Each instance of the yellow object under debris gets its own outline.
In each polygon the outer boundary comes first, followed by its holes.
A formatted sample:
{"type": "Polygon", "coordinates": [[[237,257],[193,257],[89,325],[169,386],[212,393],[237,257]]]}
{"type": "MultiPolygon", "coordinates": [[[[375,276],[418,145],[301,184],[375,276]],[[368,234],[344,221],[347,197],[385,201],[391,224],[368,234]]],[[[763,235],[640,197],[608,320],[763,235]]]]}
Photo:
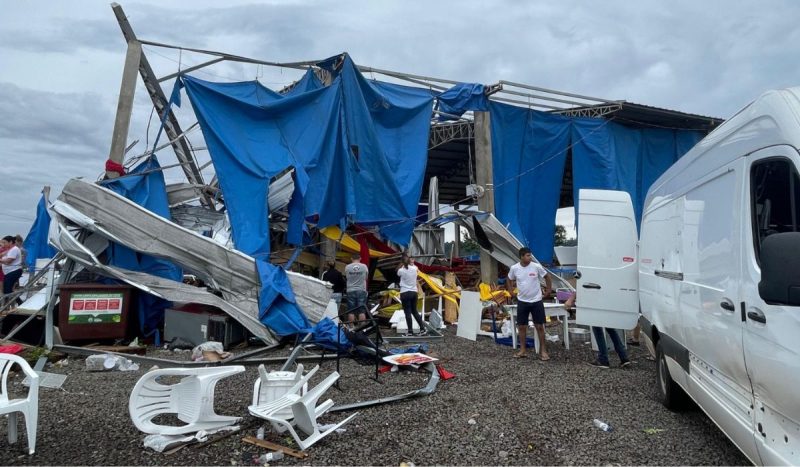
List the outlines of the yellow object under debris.
{"type": "Polygon", "coordinates": [[[480,300],[485,301],[499,301],[499,299],[504,298],[506,299],[511,298],[511,294],[507,290],[503,289],[498,289],[492,290],[492,286],[488,284],[484,283],[480,283],[479,286],[480,300]]]}
{"type": "Polygon", "coordinates": [[[441,278],[430,276],[418,270],[418,277],[422,279],[435,293],[443,296],[446,300],[450,301],[458,306],[460,298],[460,289],[451,289],[444,287],[441,278]]]}
{"type": "MultiPolygon", "coordinates": [[[[350,251],[352,253],[360,253],[360,244],[353,238],[347,234],[342,232],[338,226],[330,226],[320,229],[320,233],[330,239],[339,242],[343,249],[350,251]]],[[[388,256],[390,254],[370,249],[369,252],[371,258],[388,256]]]]}

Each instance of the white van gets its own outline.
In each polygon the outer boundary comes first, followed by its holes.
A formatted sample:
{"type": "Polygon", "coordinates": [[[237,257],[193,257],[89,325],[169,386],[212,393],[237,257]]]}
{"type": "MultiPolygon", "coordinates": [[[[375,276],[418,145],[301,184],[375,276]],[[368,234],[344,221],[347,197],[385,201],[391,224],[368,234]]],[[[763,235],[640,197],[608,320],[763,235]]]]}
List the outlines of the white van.
{"type": "Polygon", "coordinates": [[[800,464],[800,226],[800,88],[767,92],[711,133],[671,167],[650,188],[645,203],[638,249],[636,225],[629,195],[621,191],[581,190],[579,198],[578,322],[625,329],[633,328],[641,310],[640,325],[657,360],[657,382],[664,405],[677,410],[689,396],[754,464],[800,464]]]}

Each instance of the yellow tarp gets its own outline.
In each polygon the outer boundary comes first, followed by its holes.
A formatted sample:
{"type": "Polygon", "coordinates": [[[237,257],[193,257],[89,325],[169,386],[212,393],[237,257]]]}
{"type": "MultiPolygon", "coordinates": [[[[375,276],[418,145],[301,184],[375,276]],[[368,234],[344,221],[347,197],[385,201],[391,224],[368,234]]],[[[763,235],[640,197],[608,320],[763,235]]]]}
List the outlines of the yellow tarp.
{"type": "MultiPolygon", "coordinates": [[[[347,234],[341,231],[338,226],[330,226],[320,229],[320,233],[326,237],[340,243],[343,249],[345,249],[353,253],[360,253],[360,243],[347,234]]],[[[388,256],[390,254],[370,249],[369,251],[370,257],[383,257],[388,256]]]]}

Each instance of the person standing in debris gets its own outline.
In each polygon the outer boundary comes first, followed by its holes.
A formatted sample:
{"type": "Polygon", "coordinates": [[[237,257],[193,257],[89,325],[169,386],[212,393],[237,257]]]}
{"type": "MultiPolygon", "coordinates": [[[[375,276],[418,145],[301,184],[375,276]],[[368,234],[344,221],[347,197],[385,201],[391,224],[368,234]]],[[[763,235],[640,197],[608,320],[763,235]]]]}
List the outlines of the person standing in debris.
{"type": "Polygon", "coordinates": [[[0,263],[4,274],[3,285],[3,295],[12,293],[14,286],[20,278],[22,274],[22,256],[20,250],[15,244],[15,238],[9,235],[3,238],[0,242],[1,245],[8,248],[0,259],[0,263]]]}
{"type": "MultiPolygon", "coordinates": [[[[609,366],[608,350],[605,335],[607,333],[611,339],[615,350],[620,358],[620,366],[624,368],[630,365],[627,353],[617,332],[616,329],[610,328],[596,327],[592,326],[592,330],[598,347],[598,353],[597,360],[590,365],[607,370],[609,366]]],[[[568,311],[575,305],[576,295],[574,292],[563,305],[568,311]]]]}
{"type": "Polygon", "coordinates": [[[335,267],[335,261],[330,259],[327,263],[328,269],[322,274],[322,280],[331,283],[333,292],[332,299],[336,302],[337,308],[337,314],[342,300],[342,296],[346,288],[346,283],[344,277],[335,267]]]}
{"type": "Polygon", "coordinates": [[[368,267],[360,262],[361,258],[359,253],[352,254],[352,262],[345,267],[346,285],[346,300],[348,311],[348,319],[352,327],[355,324],[356,314],[360,323],[366,320],[367,306],[367,285],[368,267]]]}
{"type": "MultiPolygon", "coordinates": [[[[0,238],[0,258],[2,258],[5,254],[11,247],[12,245],[7,244],[4,240],[5,239],[0,238]]],[[[3,271],[1,267],[0,270],[0,282],[1,284],[4,279],[4,275],[5,276],[3,271]]]]}
{"type": "Polygon", "coordinates": [[[24,241],[23,237],[19,233],[15,237],[15,244],[19,249],[20,251],[22,267],[23,271],[27,270],[27,260],[26,262],[27,254],[27,250],[23,247],[24,241]]]}
{"type": "Polygon", "coordinates": [[[520,351],[514,354],[514,358],[522,358],[527,357],[526,338],[529,316],[530,315],[534,323],[539,341],[539,355],[542,362],[550,359],[549,355],[546,350],[546,344],[544,324],[545,320],[545,311],[540,283],[540,278],[544,277],[546,285],[545,295],[549,295],[552,289],[551,278],[547,275],[547,271],[539,264],[533,261],[531,249],[524,247],[519,250],[520,261],[510,268],[507,278],[507,288],[513,295],[515,286],[518,290],[517,321],[520,347],[520,351]]]}
{"type": "Polygon", "coordinates": [[[399,278],[401,303],[405,316],[408,331],[406,335],[413,335],[413,328],[412,315],[421,329],[419,335],[423,336],[427,334],[427,329],[417,309],[417,298],[418,300],[417,285],[418,269],[410,255],[403,253],[402,258],[402,264],[397,273],[399,278]]]}

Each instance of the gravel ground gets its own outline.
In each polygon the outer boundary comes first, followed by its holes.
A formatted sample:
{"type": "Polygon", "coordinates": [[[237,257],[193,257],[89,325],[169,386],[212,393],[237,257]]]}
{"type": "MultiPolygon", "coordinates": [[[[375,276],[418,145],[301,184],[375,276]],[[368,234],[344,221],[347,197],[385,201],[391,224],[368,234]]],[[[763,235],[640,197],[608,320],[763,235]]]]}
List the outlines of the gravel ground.
{"type": "MultiPolygon", "coordinates": [[[[431,396],[365,409],[345,427],[346,432],[329,436],[308,449],[309,458],[301,461],[286,457],[279,464],[397,465],[405,461],[418,465],[449,464],[478,465],[612,465],[742,465],[748,462],[706,416],[697,409],[675,414],[665,409],[657,400],[654,362],[647,359],[645,349],[631,348],[632,367],[603,370],[588,366],[593,357],[587,345],[566,352],[560,344],[550,345],[552,359],[546,363],[533,358],[511,359],[512,349],[497,345],[486,337],[473,342],[456,337],[452,327],[442,342],[431,345],[430,353],[458,377],[441,383],[431,396]],[[600,418],[614,427],[611,433],[594,428],[592,419],[600,418]]],[[[136,372],[91,373],[84,371],[83,358],[70,357],[70,365],[46,370],[69,374],[62,390],[41,388],[37,452],[28,457],[23,425],[20,421],[20,443],[8,447],[5,423],[0,424],[0,465],[253,465],[253,457],[268,451],[242,442],[243,435],[254,436],[259,422],[247,413],[257,372],[255,367],[218,383],[215,404],[219,414],[244,416],[243,432],[201,448],[187,447],[169,456],[142,447],[143,436],[130,421],[127,408],[129,392],[148,366],[136,372]]],[[[332,388],[327,395],[339,404],[406,392],[424,386],[428,374],[406,372],[382,374],[379,383],[371,379],[373,367],[342,359],[341,391],[332,388]]],[[[312,383],[335,369],[335,361],[326,361],[312,383]]],[[[11,391],[19,394],[21,377],[14,377],[11,391]]],[[[333,422],[346,414],[328,414],[322,421],[333,422]]],[[[268,432],[267,439],[286,444],[286,440],[268,432]]],[[[611,365],[619,364],[615,354],[611,365]]]]}

